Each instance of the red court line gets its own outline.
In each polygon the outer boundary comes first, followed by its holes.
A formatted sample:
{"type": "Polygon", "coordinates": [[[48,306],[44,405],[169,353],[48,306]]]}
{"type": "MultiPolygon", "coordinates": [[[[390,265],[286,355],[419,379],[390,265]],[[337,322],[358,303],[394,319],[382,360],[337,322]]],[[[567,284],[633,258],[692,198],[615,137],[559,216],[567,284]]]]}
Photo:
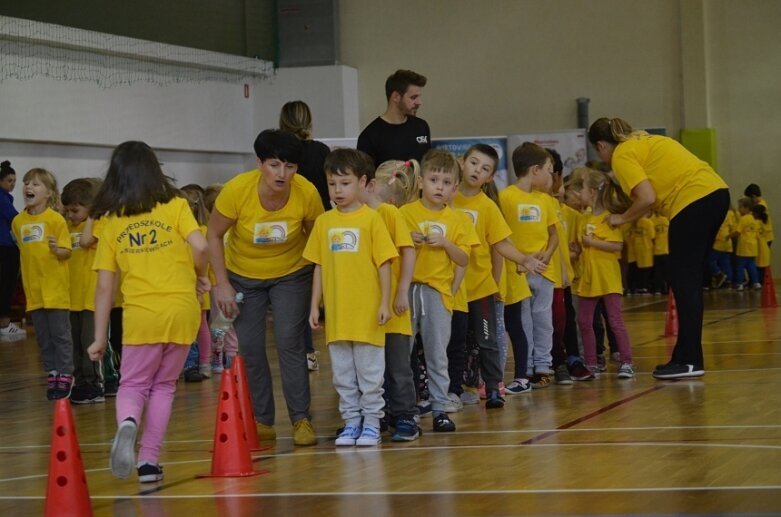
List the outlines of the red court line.
{"type": "Polygon", "coordinates": [[[666,385],[658,384],[653,387],[631,396],[612,403],[583,416],[561,425],[554,430],[546,432],[520,443],[520,445],[529,445],[537,443],[554,435],[560,430],[568,429],[583,422],[603,414],[619,406],[623,405],[643,396],[661,389],[666,385]]]}

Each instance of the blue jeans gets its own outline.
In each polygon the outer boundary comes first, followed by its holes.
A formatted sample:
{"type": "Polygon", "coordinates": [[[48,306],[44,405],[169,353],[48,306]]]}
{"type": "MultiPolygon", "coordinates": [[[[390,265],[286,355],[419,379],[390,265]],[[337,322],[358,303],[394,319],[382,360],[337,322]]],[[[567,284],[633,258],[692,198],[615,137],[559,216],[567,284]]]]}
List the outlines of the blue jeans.
{"type": "Polygon", "coordinates": [[[744,270],[747,270],[751,284],[759,283],[759,278],[756,266],[755,257],[746,257],[736,256],[736,268],[735,283],[743,283],[745,278],[744,270]]]}
{"type": "Polygon", "coordinates": [[[715,275],[721,272],[725,274],[727,282],[732,282],[732,270],[730,253],[716,250],[711,250],[709,256],[709,266],[711,274],[715,275]]]}

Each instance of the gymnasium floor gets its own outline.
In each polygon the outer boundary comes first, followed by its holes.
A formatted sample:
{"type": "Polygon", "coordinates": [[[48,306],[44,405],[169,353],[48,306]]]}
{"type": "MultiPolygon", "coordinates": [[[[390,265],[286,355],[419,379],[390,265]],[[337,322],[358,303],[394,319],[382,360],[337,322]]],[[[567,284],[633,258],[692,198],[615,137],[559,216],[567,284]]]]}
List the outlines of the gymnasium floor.
{"type": "MultiPolygon", "coordinates": [[[[255,466],[271,472],[265,476],[235,479],[195,479],[195,474],[209,471],[215,419],[218,377],[196,385],[180,383],[161,461],[166,470],[163,483],[140,486],[135,479],[117,481],[107,469],[108,450],[115,429],[114,402],[73,408],[95,515],[273,515],[467,515],[676,514],[680,515],[781,514],[781,309],[759,309],[759,292],[707,292],[705,325],[706,377],[693,381],[657,382],[649,374],[655,364],[666,361],[673,341],[663,337],[666,300],[660,297],[636,296],[624,300],[638,374],[634,380],[617,380],[614,366],[600,380],[550,388],[508,398],[505,409],[488,412],[481,406],[470,406],[453,417],[459,429],[453,434],[431,433],[431,418],[422,420],[423,438],[408,444],[393,444],[388,437],[380,448],[335,450],[332,435],[340,423],[326,351],[321,354],[321,371],[311,374],[314,424],[319,437],[318,446],[294,449],[280,388],[276,392],[278,441],[273,449],[255,455],[255,466]]],[[[46,487],[53,404],[44,400],[44,380],[34,339],[0,345],[0,410],[2,425],[0,448],[0,515],[42,515],[46,487]]],[[[315,334],[321,351],[323,334],[315,334]]]]}

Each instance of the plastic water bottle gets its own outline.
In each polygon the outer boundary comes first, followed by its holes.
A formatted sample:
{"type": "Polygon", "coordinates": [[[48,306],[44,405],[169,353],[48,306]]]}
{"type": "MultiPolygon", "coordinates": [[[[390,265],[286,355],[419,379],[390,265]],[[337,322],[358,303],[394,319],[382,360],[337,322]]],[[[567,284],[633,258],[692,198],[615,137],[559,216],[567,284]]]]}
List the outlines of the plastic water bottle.
{"type": "MultiPolygon", "coordinates": [[[[212,318],[210,329],[213,336],[218,340],[222,340],[229,331],[236,316],[229,318],[217,307],[216,313],[212,318]]],[[[235,301],[237,304],[241,304],[244,298],[244,294],[238,291],[235,296],[235,301]]]]}

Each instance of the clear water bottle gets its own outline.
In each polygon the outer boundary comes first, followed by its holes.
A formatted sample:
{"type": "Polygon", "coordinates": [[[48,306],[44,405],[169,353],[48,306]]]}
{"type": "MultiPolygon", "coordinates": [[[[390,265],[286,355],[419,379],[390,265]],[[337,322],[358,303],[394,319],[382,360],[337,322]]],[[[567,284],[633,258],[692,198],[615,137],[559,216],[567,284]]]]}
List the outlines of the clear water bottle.
{"type": "MultiPolygon", "coordinates": [[[[229,318],[223,314],[221,310],[218,307],[211,319],[210,329],[211,329],[212,336],[218,340],[222,340],[229,331],[236,316],[229,318]]],[[[235,296],[235,301],[237,304],[241,304],[244,298],[244,294],[238,291],[235,296]]]]}

